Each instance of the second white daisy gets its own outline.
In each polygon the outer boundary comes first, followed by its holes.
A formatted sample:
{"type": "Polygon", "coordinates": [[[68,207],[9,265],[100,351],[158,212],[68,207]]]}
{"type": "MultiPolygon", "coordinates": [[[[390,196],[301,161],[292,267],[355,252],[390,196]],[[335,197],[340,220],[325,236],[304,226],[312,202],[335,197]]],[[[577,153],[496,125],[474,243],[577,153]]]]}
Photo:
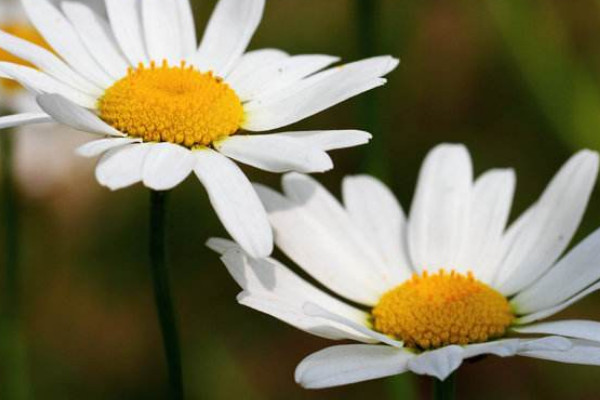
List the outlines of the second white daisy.
{"type": "Polygon", "coordinates": [[[274,259],[253,260],[235,243],[215,238],[208,244],[222,255],[223,262],[243,290],[238,297],[240,303],[266,313],[310,333],[330,339],[350,339],[363,343],[332,346],[306,358],[296,369],[296,381],[308,388],[323,388],[399,374],[408,371],[444,379],[461,365],[462,360],[487,353],[503,357],[517,355],[578,364],[600,365],[600,322],[577,320],[535,323],[555,314],[600,287],[600,230],[594,233],[561,258],[581,220],[597,176],[598,154],[586,150],[577,154],[562,167],[537,202],[506,229],[516,180],[513,170],[490,170],[474,180],[469,154],[462,145],[441,145],[430,152],[423,165],[408,219],[390,190],[369,176],[348,177],[343,184],[344,206],[312,178],[299,174],[287,174],[283,180],[284,196],[260,185],[257,189],[269,213],[277,246],[315,280],[348,302],[333,296],[307,282],[274,259]]]}

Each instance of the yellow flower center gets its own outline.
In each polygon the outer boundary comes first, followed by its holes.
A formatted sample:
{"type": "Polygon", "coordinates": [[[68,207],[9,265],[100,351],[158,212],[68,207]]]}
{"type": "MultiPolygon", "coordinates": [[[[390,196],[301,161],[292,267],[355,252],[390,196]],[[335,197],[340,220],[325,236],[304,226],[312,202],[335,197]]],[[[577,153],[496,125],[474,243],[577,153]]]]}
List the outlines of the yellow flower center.
{"type": "Polygon", "coordinates": [[[482,342],[502,336],[515,317],[506,298],[498,292],[473,277],[472,272],[465,275],[453,271],[448,273],[441,269],[437,274],[424,273],[420,276],[416,274],[409,280],[384,294],[372,312],[374,327],[378,331],[403,341],[407,347],[425,350],[453,344],[463,345],[482,342]]]}
{"type": "Polygon", "coordinates": [[[217,140],[237,132],[243,120],[243,108],[240,100],[234,91],[220,78],[213,76],[212,72],[202,73],[182,62],[181,66],[175,67],[168,66],[165,60],[160,68],[153,63],[148,68],[141,65],[136,69],[130,69],[127,75],[109,88],[99,100],[98,105],[100,117],[109,124],[127,135],[140,138],[148,142],[170,142],[189,147],[208,145],[217,140]]]}
{"type": "MultiPolygon", "coordinates": [[[[0,26],[0,29],[8,33],[49,50],[51,50],[49,46],[35,28],[27,24],[21,23],[10,23],[0,26]]],[[[13,63],[30,67],[34,67],[29,63],[0,48],[0,61],[13,63]]],[[[0,86],[8,90],[16,90],[22,88],[20,84],[13,80],[7,79],[0,79],[0,86]]]]}

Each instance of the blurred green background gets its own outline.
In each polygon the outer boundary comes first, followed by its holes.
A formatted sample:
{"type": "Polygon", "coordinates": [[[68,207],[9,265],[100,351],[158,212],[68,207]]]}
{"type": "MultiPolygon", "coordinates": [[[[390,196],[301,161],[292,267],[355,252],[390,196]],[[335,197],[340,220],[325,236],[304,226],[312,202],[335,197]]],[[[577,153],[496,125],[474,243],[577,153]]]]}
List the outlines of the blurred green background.
{"type": "MultiPolygon", "coordinates": [[[[340,55],[346,62],[372,54],[391,54],[402,58],[401,66],[389,76],[389,85],[295,125],[297,129],[361,128],[375,133],[372,145],[334,152],[335,170],[317,178],[337,194],[343,175],[369,172],[385,179],[408,209],[421,160],[430,148],[441,141],[466,143],[472,154],[477,172],[493,167],[514,167],[519,177],[513,217],[534,201],[558,167],[578,148],[600,149],[600,0],[528,0],[436,1],[376,0],[269,0],[263,22],[250,48],[275,47],[294,53],[326,53],[340,55]]],[[[149,193],[141,185],[114,193],[100,187],[93,178],[94,161],[77,160],[67,176],[43,193],[30,194],[28,179],[36,179],[36,172],[20,177],[22,264],[22,301],[28,361],[35,399],[162,399],[166,392],[166,374],[152,294],[147,255],[149,193]]],[[[186,387],[190,399],[427,399],[431,380],[410,375],[322,391],[305,391],[293,382],[293,369],[304,356],[330,344],[235,303],[238,289],[215,254],[204,248],[206,238],[225,235],[198,180],[191,178],[173,192],[170,204],[170,237],[171,273],[182,338],[186,387]]],[[[600,397],[600,369],[519,358],[504,359],[492,357],[463,366],[458,375],[458,394],[461,399],[596,399],[600,397]]],[[[600,319],[600,294],[594,294],[560,316],[600,319]]],[[[600,226],[600,194],[596,191],[576,240],[600,226]]],[[[216,0],[197,0],[194,5],[200,32],[216,0]]],[[[277,187],[280,177],[244,168],[252,179],[277,187]]]]}

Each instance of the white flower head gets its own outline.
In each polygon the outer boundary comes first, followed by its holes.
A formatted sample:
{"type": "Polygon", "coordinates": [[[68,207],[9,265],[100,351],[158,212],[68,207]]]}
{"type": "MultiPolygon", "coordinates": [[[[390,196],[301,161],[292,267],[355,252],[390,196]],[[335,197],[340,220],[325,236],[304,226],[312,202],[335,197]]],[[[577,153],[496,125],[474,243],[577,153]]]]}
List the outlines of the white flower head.
{"type": "Polygon", "coordinates": [[[312,178],[294,172],[283,177],[283,195],[257,184],[257,190],[268,211],[277,246],[303,270],[339,297],[333,296],[307,282],[273,258],[252,259],[235,243],[222,239],[210,239],[209,246],[222,255],[222,260],[242,289],[237,301],[310,333],[333,340],[351,339],[362,343],[328,347],[302,360],[296,371],[296,381],[306,388],[330,387],[394,375],[409,371],[445,379],[467,358],[488,354],[504,357],[517,355],[577,364],[600,365],[600,322],[581,320],[536,322],[553,315],[600,287],[600,229],[563,255],[581,220],[597,176],[598,154],[581,150],[560,169],[539,199],[520,217],[506,228],[515,186],[515,175],[511,169],[490,170],[474,180],[469,154],[464,146],[442,144],[431,151],[424,162],[408,218],[389,189],[371,176],[350,176],[343,181],[343,205],[312,178]]]}
{"type": "Polygon", "coordinates": [[[0,119],[0,127],[53,121],[106,137],[80,147],[79,154],[91,157],[102,155],[95,175],[101,184],[115,190],[140,182],[153,190],[168,190],[179,184],[193,171],[207,189],[211,203],[230,235],[254,256],[267,256],[272,249],[272,236],[265,211],[250,183],[233,160],[268,171],[322,172],[332,168],[332,162],[326,151],[367,143],[371,135],[362,131],[283,132],[271,134],[243,134],[279,129],[304,119],[363,92],[385,84],[383,77],[397,66],[398,60],[388,56],[377,57],[328,69],[339,58],[317,54],[292,56],[278,49],[245,51],[262,17],[265,0],[220,0],[198,45],[189,0],[105,0],[107,19],[85,4],[75,1],[62,1],[59,8],[47,0],[21,0],[28,17],[56,54],[0,30],[0,47],[32,64],[35,68],[0,61],[0,74],[10,77],[37,94],[42,113],[13,115],[0,119]]]}

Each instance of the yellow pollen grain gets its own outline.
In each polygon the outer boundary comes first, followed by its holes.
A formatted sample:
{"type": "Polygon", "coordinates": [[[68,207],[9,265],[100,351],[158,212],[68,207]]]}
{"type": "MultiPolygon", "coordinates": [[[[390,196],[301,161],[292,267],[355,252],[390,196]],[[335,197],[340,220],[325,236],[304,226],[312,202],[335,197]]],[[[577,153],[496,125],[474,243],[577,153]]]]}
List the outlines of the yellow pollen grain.
{"type": "MultiPolygon", "coordinates": [[[[35,28],[25,23],[8,23],[0,26],[1,30],[19,38],[42,47],[48,50],[51,50],[49,46],[35,28]]],[[[21,59],[6,51],[0,48],[0,61],[13,63],[30,67],[35,67],[27,61],[21,59]]],[[[0,86],[7,90],[12,90],[10,91],[21,89],[22,87],[18,82],[8,79],[0,79],[0,86]]]]}
{"type": "Polygon", "coordinates": [[[142,138],[145,142],[170,142],[189,147],[209,145],[215,141],[235,133],[239,130],[243,117],[243,108],[240,100],[234,91],[220,78],[214,76],[212,72],[202,73],[182,62],[178,67],[169,66],[165,60],[160,67],[153,63],[148,67],[141,65],[135,69],[130,69],[127,76],[118,81],[105,92],[98,102],[99,115],[106,122],[120,131],[130,136],[142,138]]]}
{"type": "Polygon", "coordinates": [[[503,336],[514,318],[511,308],[506,298],[498,292],[473,277],[472,273],[463,274],[441,270],[433,275],[425,272],[421,275],[414,274],[411,279],[384,294],[372,311],[375,330],[403,341],[407,347],[425,350],[453,344],[463,345],[482,342],[503,336]]]}

